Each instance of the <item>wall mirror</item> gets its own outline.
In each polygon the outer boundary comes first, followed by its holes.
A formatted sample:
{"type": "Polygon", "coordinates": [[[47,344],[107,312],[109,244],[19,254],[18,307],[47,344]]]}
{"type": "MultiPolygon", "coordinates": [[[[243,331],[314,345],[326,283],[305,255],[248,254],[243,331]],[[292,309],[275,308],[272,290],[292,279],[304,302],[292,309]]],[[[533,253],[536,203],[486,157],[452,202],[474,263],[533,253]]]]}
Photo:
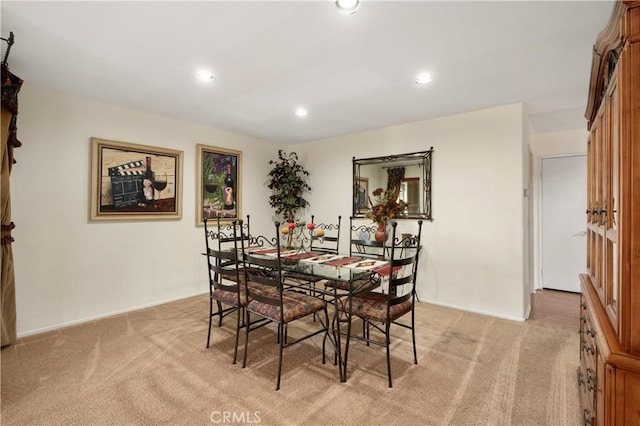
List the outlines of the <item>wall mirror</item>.
{"type": "Polygon", "coordinates": [[[399,185],[399,199],[405,200],[407,207],[402,215],[396,218],[422,218],[428,220],[433,220],[431,208],[431,172],[433,147],[427,151],[357,159],[353,156],[353,217],[363,217],[371,207],[369,199],[373,199],[372,193],[376,188],[389,189],[393,185],[399,185]]]}

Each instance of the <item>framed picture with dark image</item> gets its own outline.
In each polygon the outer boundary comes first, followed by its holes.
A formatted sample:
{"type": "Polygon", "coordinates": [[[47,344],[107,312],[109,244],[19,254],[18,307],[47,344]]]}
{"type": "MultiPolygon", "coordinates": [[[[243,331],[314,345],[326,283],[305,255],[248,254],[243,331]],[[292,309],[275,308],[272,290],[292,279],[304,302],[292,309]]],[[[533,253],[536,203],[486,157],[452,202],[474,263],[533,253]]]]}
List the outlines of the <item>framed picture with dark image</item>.
{"type": "Polygon", "coordinates": [[[226,222],[236,219],[241,218],[241,202],[242,188],[241,184],[242,168],[242,151],[197,144],[197,164],[196,225],[203,225],[205,217],[207,220],[219,218],[226,222]]]}
{"type": "Polygon", "coordinates": [[[180,219],[182,215],[182,179],[183,151],[108,140],[91,137],[92,149],[90,202],[90,221],[107,220],[131,220],[180,219]]]}

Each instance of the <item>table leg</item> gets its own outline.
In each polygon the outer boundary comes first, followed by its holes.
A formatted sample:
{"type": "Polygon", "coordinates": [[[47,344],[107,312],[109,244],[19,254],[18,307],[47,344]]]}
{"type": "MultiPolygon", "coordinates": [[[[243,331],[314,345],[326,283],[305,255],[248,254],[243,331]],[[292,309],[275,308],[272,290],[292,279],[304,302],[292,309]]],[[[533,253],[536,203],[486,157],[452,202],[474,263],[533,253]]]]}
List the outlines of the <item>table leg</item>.
{"type": "Polygon", "coordinates": [[[346,369],[343,369],[343,365],[341,345],[341,338],[340,325],[341,321],[340,317],[341,315],[341,311],[339,308],[340,301],[337,294],[337,289],[338,288],[334,287],[334,305],[335,327],[333,331],[334,335],[335,347],[336,355],[337,353],[340,382],[346,382],[346,369]]]}
{"type": "Polygon", "coordinates": [[[344,361],[343,370],[343,382],[346,382],[347,378],[347,364],[349,348],[351,331],[352,319],[351,311],[352,305],[352,300],[351,295],[353,290],[351,289],[348,296],[347,305],[348,305],[346,310],[344,313],[347,319],[347,329],[345,347],[344,361]]]}
{"type": "Polygon", "coordinates": [[[335,307],[334,312],[334,324],[335,324],[333,332],[336,352],[338,360],[340,382],[347,382],[347,364],[349,347],[351,330],[351,291],[347,298],[347,309],[341,309],[340,304],[341,303],[335,291],[334,293],[334,303],[335,307]],[[344,356],[342,350],[342,334],[340,328],[342,322],[347,322],[347,329],[345,335],[346,339],[345,344],[344,356]]]}

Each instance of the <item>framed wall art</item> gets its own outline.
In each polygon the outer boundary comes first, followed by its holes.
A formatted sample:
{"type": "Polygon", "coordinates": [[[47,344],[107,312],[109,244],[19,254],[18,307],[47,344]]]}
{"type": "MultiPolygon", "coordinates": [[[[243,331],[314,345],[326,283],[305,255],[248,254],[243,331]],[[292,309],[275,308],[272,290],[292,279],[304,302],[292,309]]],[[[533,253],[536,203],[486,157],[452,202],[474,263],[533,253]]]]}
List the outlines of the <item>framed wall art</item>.
{"type": "Polygon", "coordinates": [[[182,182],[183,152],[175,150],[96,138],[92,138],[92,153],[90,203],[90,220],[127,220],[180,219],[182,215],[182,182]]]}
{"type": "Polygon", "coordinates": [[[242,187],[241,183],[242,169],[242,152],[234,150],[198,144],[197,149],[197,174],[196,178],[197,186],[196,225],[203,225],[205,219],[211,219],[219,217],[227,222],[241,217],[241,205],[242,187]]]}

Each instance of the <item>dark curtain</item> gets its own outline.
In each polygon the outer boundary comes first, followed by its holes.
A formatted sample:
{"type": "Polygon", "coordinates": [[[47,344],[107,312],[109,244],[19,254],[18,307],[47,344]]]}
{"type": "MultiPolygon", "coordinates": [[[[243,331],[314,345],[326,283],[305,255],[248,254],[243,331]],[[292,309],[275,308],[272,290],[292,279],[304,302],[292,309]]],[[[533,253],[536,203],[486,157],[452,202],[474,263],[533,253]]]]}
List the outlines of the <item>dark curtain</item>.
{"type": "Polygon", "coordinates": [[[15,343],[17,335],[16,321],[15,284],[11,243],[14,241],[11,235],[11,231],[15,226],[11,219],[10,186],[9,177],[14,162],[13,149],[22,145],[17,138],[16,116],[18,112],[18,94],[23,81],[8,70],[7,66],[3,63],[1,74],[2,81],[1,98],[1,131],[2,145],[1,188],[0,192],[1,198],[1,239],[2,255],[1,264],[2,272],[0,289],[1,293],[1,347],[15,343]]]}
{"type": "Polygon", "coordinates": [[[401,183],[404,178],[405,174],[405,167],[395,167],[387,169],[388,176],[387,191],[393,194],[392,198],[394,199],[398,197],[400,191],[401,183]]]}

